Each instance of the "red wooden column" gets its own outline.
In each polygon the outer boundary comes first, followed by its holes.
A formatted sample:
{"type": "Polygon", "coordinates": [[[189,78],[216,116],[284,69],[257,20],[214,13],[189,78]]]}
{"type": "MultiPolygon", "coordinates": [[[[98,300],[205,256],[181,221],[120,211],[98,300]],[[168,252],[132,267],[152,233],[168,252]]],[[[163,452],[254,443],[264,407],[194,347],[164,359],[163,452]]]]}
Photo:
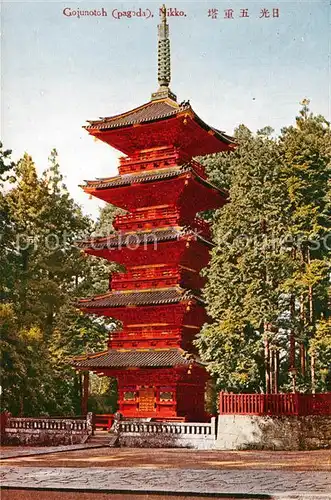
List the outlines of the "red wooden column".
{"type": "Polygon", "coordinates": [[[88,411],[88,406],[89,386],[89,371],[84,371],[83,374],[82,394],[81,405],[81,411],[82,415],[86,415],[88,411]]]}

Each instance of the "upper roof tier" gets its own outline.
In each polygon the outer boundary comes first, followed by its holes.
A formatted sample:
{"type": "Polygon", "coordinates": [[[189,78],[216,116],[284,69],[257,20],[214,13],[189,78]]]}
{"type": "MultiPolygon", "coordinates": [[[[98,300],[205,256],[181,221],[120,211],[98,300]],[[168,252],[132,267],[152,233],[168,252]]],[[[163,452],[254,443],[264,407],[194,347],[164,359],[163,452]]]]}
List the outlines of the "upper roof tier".
{"type": "Polygon", "coordinates": [[[93,370],[99,368],[113,368],[162,367],[168,367],[184,365],[202,364],[200,360],[196,359],[194,355],[188,353],[182,349],[165,348],[160,350],[150,349],[113,349],[93,354],[74,357],[71,363],[78,369],[88,369],[93,370]]]}
{"type": "Polygon", "coordinates": [[[101,118],[97,120],[88,121],[88,125],[84,127],[91,135],[112,146],[123,153],[130,156],[141,150],[172,146],[178,148],[187,159],[198,156],[229,150],[235,144],[232,138],[219,130],[207,125],[193,110],[188,100],[178,104],[176,95],[170,90],[171,74],[171,63],[169,29],[167,22],[167,12],[164,4],[160,10],[161,18],[158,28],[158,90],[152,94],[150,101],[127,112],[113,116],[101,118]]]}
{"type": "Polygon", "coordinates": [[[232,138],[224,133],[206,124],[194,111],[188,102],[178,103],[169,97],[157,100],[152,100],[128,112],[110,117],[105,117],[98,120],[88,121],[89,125],[84,127],[90,134],[129,156],[140,150],[165,146],[173,145],[180,149],[182,153],[189,157],[204,155],[228,150],[234,146],[234,142],[232,138]]]}

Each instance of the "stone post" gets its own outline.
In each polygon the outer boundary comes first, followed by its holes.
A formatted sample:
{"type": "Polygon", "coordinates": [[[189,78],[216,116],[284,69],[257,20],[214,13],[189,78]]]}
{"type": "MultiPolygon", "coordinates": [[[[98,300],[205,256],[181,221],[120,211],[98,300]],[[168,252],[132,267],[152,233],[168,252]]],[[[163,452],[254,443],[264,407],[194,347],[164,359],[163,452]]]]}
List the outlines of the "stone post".
{"type": "Polygon", "coordinates": [[[94,435],[94,417],[92,412],[87,412],[86,418],[87,432],[88,435],[94,435]]]}
{"type": "Polygon", "coordinates": [[[81,403],[81,411],[82,415],[87,415],[88,411],[88,406],[89,386],[89,372],[87,371],[83,373],[83,391],[81,403]]]}

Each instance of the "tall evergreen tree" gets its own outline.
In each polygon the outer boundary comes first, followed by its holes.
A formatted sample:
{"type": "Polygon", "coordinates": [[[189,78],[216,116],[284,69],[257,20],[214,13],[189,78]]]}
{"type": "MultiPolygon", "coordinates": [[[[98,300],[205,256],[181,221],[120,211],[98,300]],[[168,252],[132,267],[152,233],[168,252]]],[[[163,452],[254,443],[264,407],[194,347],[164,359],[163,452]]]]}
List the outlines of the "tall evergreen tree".
{"type": "MultiPolygon", "coordinates": [[[[292,256],[296,264],[296,271],[290,278],[285,286],[293,298],[292,318],[294,335],[294,341],[300,352],[294,351],[296,366],[299,370],[299,383],[301,388],[315,390],[318,384],[316,369],[317,355],[314,338],[317,333],[317,322],[329,316],[328,291],[330,276],[330,247],[328,243],[331,221],[330,184],[331,162],[331,137],[330,124],[321,116],[314,116],[309,110],[309,100],[304,100],[295,125],[282,130],[281,139],[281,148],[284,159],[282,174],[288,193],[290,218],[288,233],[292,242],[292,256]],[[310,369],[308,370],[307,356],[309,352],[310,369]]],[[[329,358],[329,371],[331,366],[331,358],[329,358]]]]}
{"type": "Polygon", "coordinates": [[[306,100],[294,126],[283,129],[279,139],[270,139],[271,128],[262,129],[254,137],[246,127],[239,127],[236,133],[238,148],[229,155],[214,155],[204,160],[212,180],[216,183],[226,182],[229,186],[230,203],[216,213],[214,231],[216,244],[209,267],[205,272],[208,278],[205,294],[212,322],[204,327],[197,343],[203,358],[209,363],[209,369],[218,379],[219,387],[228,390],[276,390],[280,387],[284,390],[329,389],[331,362],[329,357],[330,315],[330,247],[329,243],[330,225],[330,127],[323,117],[311,115],[306,100]],[[307,357],[311,357],[310,370],[307,370],[307,357]],[[296,369],[301,368],[301,377],[296,377],[296,369]]]}
{"type": "Polygon", "coordinates": [[[14,173],[15,165],[11,158],[11,150],[4,150],[2,143],[0,141],[0,267],[1,271],[0,276],[0,300],[5,300],[9,298],[14,285],[15,279],[16,255],[14,251],[14,239],[15,241],[13,226],[9,211],[8,203],[5,194],[10,187],[10,183],[15,181],[14,173]]]}
{"type": "Polygon", "coordinates": [[[227,169],[230,177],[229,203],[215,214],[214,237],[216,245],[212,252],[210,264],[205,273],[209,280],[204,292],[207,303],[207,310],[213,322],[203,328],[197,344],[204,359],[210,363],[210,370],[217,375],[220,388],[240,391],[262,390],[264,386],[267,391],[271,390],[270,362],[278,364],[278,353],[281,348],[280,337],[273,332],[278,330],[286,305],[282,299],[281,284],[290,271],[290,262],[287,251],[282,249],[281,237],[287,224],[286,193],[280,179],[281,158],[277,142],[269,137],[270,129],[261,130],[255,137],[246,127],[240,126],[235,135],[240,146],[225,160],[223,155],[220,160],[232,166],[227,169]]]}
{"type": "Polygon", "coordinates": [[[73,244],[76,239],[91,232],[93,225],[70,196],[63,182],[58,163],[56,151],[52,151],[49,166],[42,176],[38,177],[33,161],[28,155],[24,156],[15,169],[16,183],[4,195],[12,230],[12,248],[6,253],[6,262],[15,254],[15,278],[2,311],[0,324],[2,336],[1,351],[4,367],[3,383],[4,387],[3,404],[15,413],[36,414],[43,412],[57,414],[78,411],[79,387],[75,373],[68,364],[69,358],[83,352],[86,338],[92,351],[100,349],[101,344],[105,345],[108,334],[107,324],[82,315],[73,305],[80,296],[90,295],[103,291],[99,284],[103,282],[108,283],[108,269],[96,264],[96,260],[82,254],[73,244]]]}

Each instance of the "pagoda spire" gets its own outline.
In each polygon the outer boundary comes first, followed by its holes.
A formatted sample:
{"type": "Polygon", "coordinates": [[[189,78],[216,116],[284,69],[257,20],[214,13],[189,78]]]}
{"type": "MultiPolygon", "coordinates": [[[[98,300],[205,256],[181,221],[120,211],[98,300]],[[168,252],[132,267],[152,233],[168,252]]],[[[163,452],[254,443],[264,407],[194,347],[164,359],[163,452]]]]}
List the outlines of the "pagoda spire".
{"type": "Polygon", "coordinates": [[[158,26],[158,79],[159,87],[158,91],[152,94],[152,100],[162,99],[167,97],[175,101],[177,100],[176,96],[171,91],[169,86],[171,79],[171,59],[170,50],[169,27],[167,23],[167,11],[164,3],[160,10],[161,18],[161,22],[158,26]]]}

